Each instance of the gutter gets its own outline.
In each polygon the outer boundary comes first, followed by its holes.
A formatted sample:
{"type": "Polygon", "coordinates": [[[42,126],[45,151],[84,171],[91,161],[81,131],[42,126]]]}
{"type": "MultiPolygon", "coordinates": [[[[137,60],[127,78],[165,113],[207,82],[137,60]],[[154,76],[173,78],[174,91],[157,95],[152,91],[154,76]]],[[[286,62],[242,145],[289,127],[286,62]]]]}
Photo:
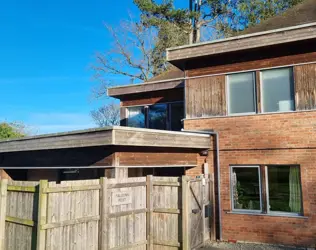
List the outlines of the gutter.
{"type": "Polygon", "coordinates": [[[219,133],[216,131],[207,131],[189,130],[185,130],[183,129],[180,131],[184,132],[200,134],[204,134],[208,135],[215,136],[216,142],[216,157],[217,177],[216,175],[218,187],[217,188],[218,193],[217,197],[218,209],[218,214],[219,230],[218,234],[220,242],[221,240],[222,242],[222,228],[221,209],[221,192],[220,173],[220,167],[219,148],[219,133]]]}

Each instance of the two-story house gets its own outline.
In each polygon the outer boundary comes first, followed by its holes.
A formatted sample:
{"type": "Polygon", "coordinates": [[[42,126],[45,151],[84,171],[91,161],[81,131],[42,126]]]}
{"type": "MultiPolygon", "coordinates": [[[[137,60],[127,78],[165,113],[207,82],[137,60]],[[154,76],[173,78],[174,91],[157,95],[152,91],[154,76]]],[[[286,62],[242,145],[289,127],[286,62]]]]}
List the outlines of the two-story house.
{"type": "Polygon", "coordinates": [[[109,95],[121,99],[122,125],[126,126],[162,129],[179,130],[181,116],[184,109],[183,130],[188,131],[217,131],[219,135],[219,166],[215,160],[216,143],[213,146],[207,158],[200,157],[200,164],[195,168],[186,170],[186,174],[196,175],[203,172],[202,164],[204,160],[208,163],[209,171],[218,174],[219,222],[218,232],[221,239],[300,245],[316,245],[316,239],[316,61],[316,0],[309,0],[284,13],[245,31],[242,35],[226,39],[167,49],[167,58],[169,62],[184,72],[184,77],[178,74],[176,79],[169,79],[137,86],[128,86],[109,89],[109,95]]]}
{"type": "Polygon", "coordinates": [[[275,17],[245,31],[241,35],[225,39],[167,49],[167,60],[176,67],[144,84],[116,87],[108,90],[108,95],[119,99],[121,104],[121,127],[108,128],[40,136],[0,142],[0,165],[3,177],[26,180],[35,180],[42,178],[57,180],[84,178],[142,176],[147,174],[180,176],[185,174],[194,176],[208,172],[215,175],[217,220],[217,236],[222,240],[234,240],[307,246],[315,246],[316,242],[316,71],[316,0],[308,0],[281,15],[275,17]]]}

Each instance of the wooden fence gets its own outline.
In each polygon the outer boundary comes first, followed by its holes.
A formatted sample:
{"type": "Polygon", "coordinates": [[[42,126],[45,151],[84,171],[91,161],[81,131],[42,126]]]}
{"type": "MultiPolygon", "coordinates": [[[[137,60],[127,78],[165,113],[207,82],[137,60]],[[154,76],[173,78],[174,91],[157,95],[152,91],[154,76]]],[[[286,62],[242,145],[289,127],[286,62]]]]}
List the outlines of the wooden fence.
{"type": "Polygon", "coordinates": [[[210,232],[209,228],[212,222],[212,211],[205,213],[212,199],[212,181],[203,178],[191,179],[187,177],[158,177],[149,176],[124,179],[112,179],[102,178],[98,180],[66,181],[58,184],[44,180],[37,182],[14,181],[0,180],[0,250],[27,249],[53,250],[88,249],[110,250],[129,249],[148,249],[152,250],[193,249],[203,244],[205,240],[209,239],[210,232]]]}

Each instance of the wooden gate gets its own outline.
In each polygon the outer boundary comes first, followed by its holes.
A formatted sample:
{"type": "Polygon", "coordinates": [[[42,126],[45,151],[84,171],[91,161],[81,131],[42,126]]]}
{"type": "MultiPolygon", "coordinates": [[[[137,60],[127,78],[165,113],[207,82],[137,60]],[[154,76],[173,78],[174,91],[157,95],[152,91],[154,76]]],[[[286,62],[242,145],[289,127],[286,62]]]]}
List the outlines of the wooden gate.
{"type": "Polygon", "coordinates": [[[213,182],[210,177],[204,178],[203,176],[199,176],[195,179],[185,178],[183,180],[183,208],[184,212],[183,216],[184,224],[186,224],[186,227],[183,232],[184,249],[196,249],[200,247],[207,241],[211,239],[211,233],[214,226],[213,219],[214,219],[212,206],[213,196],[213,182]],[[187,232],[187,235],[184,233],[187,232]]]}

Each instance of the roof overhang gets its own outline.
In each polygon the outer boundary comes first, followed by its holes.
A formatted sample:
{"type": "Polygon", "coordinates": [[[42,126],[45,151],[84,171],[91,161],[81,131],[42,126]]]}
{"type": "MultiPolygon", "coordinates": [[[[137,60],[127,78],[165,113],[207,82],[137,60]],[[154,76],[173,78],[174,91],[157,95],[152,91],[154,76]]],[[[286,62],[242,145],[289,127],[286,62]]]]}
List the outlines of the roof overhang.
{"type": "Polygon", "coordinates": [[[171,89],[178,88],[183,88],[184,86],[184,79],[182,78],[178,78],[176,79],[148,82],[140,84],[136,84],[121,86],[116,87],[108,88],[107,92],[108,96],[113,97],[117,97],[125,95],[132,94],[142,93],[155,91],[171,89]]]}
{"type": "Polygon", "coordinates": [[[255,49],[257,48],[294,42],[316,38],[316,22],[307,24],[278,29],[239,36],[208,42],[176,47],[167,49],[167,61],[177,66],[181,65],[185,61],[191,59],[208,56],[251,49],[255,49]]]}
{"type": "Polygon", "coordinates": [[[209,135],[183,132],[164,131],[162,130],[144,129],[124,127],[115,126],[98,129],[92,129],[61,133],[27,137],[19,139],[8,140],[0,141],[0,153],[9,152],[44,150],[70,148],[90,147],[99,146],[123,146],[156,147],[179,148],[202,149],[209,149],[211,146],[211,141],[209,135]]]}

